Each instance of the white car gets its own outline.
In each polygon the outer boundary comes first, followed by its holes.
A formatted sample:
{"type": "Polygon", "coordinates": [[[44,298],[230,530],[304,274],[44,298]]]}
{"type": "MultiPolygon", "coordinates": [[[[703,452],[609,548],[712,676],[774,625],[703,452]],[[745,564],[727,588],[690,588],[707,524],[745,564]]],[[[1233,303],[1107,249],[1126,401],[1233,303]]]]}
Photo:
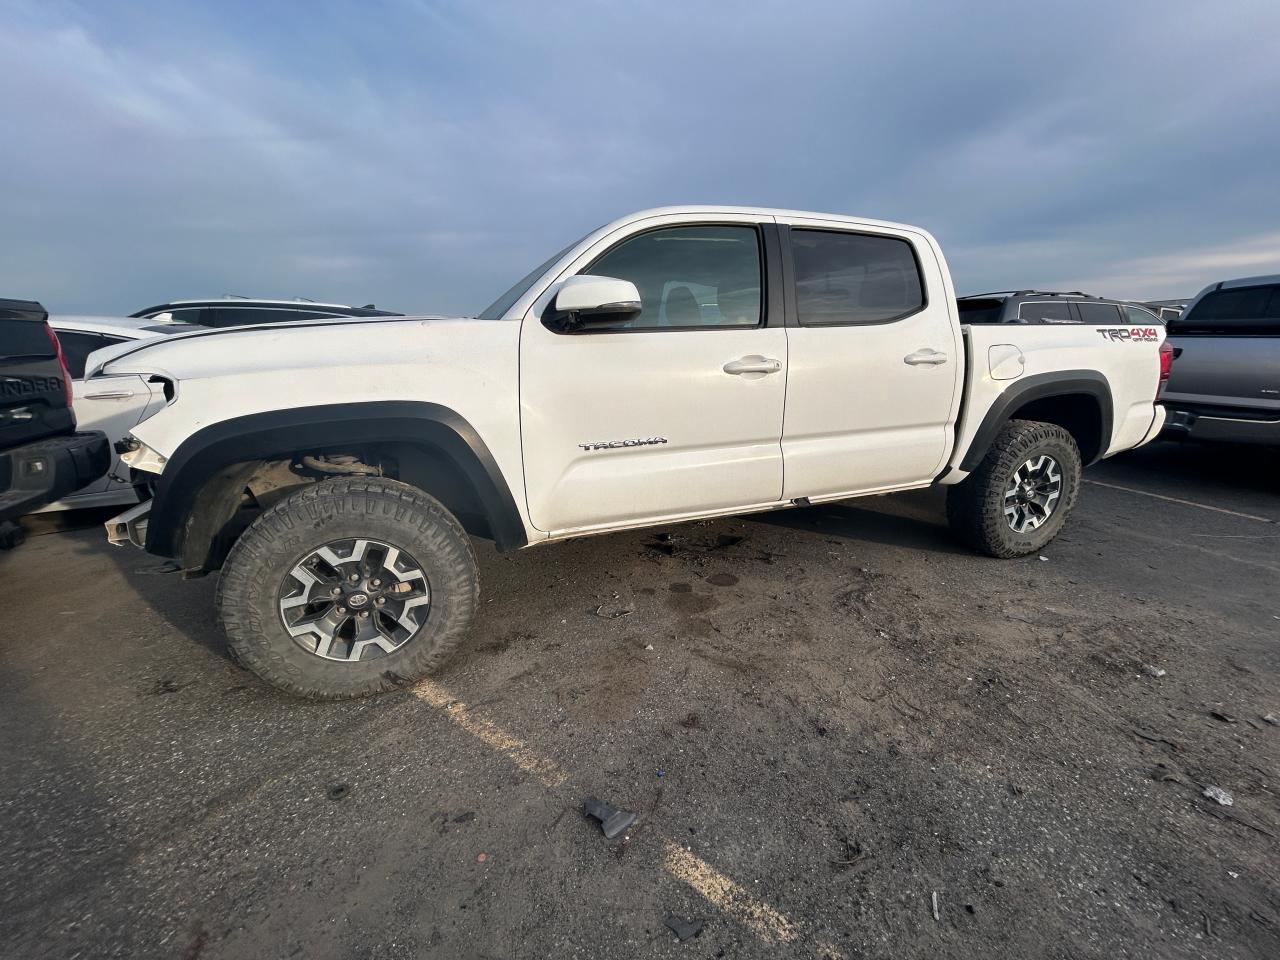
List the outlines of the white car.
{"type": "Polygon", "coordinates": [[[1159,432],[1165,416],[1155,397],[1171,359],[1160,325],[962,326],[946,261],[936,241],[921,228],[842,216],[752,208],[672,207],[627,216],[589,234],[541,264],[476,318],[375,318],[241,328],[162,338],[104,356],[88,379],[133,377],[163,386],[169,400],[131,429],[121,459],[152,483],[154,496],[107,525],[112,542],[133,541],[195,573],[222,568],[217,602],[232,649],[242,663],[281,688],[309,698],[351,697],[393,688],[432,670],[464,636],[476,608],[480,583],[468,533],[492,538],[502,550],[682,520],[767,510],[945,484],[950,522],[964,542],[998,558],[1033,554],[1057,534],[1077,498],[1082,465],[1145,443],[1159,432]]]}
{"type": "MultiPolygon", "coordinates": [[[[72,378],[73,408],[79,430],[103,430],[112,444],[121,438],[156,406],[163,404],[163,393],[133,377],[101,377],[88,386],[83,379],[86,364],[91,354],[97,350],[160,336],[199,329],[187,324],[142,319],[79,315],[49,316],[49,324],[57,334],[72,378]]],[[[118,479],[117,458],[113,451],[111,468],[106,475],[67,497],[43,508],[41,512],[138,503],[138,497],[132,485],[118,479]]]]}

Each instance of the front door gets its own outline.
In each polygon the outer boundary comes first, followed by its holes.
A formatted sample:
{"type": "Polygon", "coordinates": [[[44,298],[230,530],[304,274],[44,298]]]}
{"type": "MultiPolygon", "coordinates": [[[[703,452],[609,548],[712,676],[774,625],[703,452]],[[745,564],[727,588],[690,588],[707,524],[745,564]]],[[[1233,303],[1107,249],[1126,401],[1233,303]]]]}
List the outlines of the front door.
{"type": "Polygon", "coordinates": [[[528,507],[533,525],[554,535],[599,527],[708,513],[776,502],[782,495],[781,435],[787,360],[786,332],[768,308],[763,225],[741,222],[663,226],[624,238],[577,272],[632,281],[641,293],[642,313],[616,325],[587,327],[576,333],[553,332],[536,315],[524,318],[521,339],[521,425],[528,507]]]}

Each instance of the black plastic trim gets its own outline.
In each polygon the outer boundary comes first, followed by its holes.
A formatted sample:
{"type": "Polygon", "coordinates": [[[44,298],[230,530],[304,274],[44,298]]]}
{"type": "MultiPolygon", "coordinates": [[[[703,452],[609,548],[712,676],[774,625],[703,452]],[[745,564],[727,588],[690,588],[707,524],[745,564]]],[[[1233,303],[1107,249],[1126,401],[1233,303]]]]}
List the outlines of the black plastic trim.
{"type": "Polygon", "coordinates": [[[188,519],[207,505],[195,503],[205,480],[235,464],[278,457],[287,452],[330,447],[350,443],[408,442],[438,449],[459,466],[483,504],[494,540],[501,551],[526,546],[525,529],[512,494],[494,458],[474,428],[455,411],[434,403],[407,401],[378,401],[370,402],[311,406],[259,413],[215,423],[193,434],[175,451],[158,480],[148,526],[146,550],[164,556],[193,555],[183,541],[188,519]]]}
{"type": "Polygon", "coordinates": [[[1101,440],[1097,454],[1088,463],[1097,462],[1110,444],[1114,419],[1113,402],[1108,382],[1101,373],[1087,370],[1067,370],[1058,372],[1035,375],[1015,381],[999,396],[988,410],[960,464],[961,470],[972,471],[980,465],[999,431],[1018,408],[1032,401],[1061,396],[1084,394],[1096,399],[1101,413],[1101,440]]]}

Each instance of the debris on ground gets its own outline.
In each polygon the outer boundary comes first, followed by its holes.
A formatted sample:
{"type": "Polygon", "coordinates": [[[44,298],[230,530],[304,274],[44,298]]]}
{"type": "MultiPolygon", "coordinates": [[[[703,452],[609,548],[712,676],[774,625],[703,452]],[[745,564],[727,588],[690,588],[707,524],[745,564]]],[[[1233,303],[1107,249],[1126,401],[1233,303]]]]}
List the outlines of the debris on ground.
{"type": "Polygon", "coordinates": [[[1204,796],[1215,801],[1220,805],[1227,806],[1231,806],[1234,802],[1232,795],[1221,788],[1213,785],[1204,786],[1203,795],[1204,796]]]}
{"type": "Polygon", "coordinates": [[[1280,716],[1273,712],[1268,712],[1262,716],[1263,721],[1271,725],[1280,726],[1280,716]]]}
{"type": "Polygon", "coordinates": [[[1216,710],[1209,710],[1209,716],[1222,722],[1229,723],[1236,723],[1238,719],[1233,716],[1224,712],[1216,710]]]}
{"type": "Polygon", "coordinates": [[[931,897],[932,911],[933,919],[936,921],[940,921],[940,915],[938,893],[934,890],[931,897]]]}
{"type": "Polygon", "coordinates": [[[481,850],[476,857],[476,862],[482,864],[486,862],[488,858],[487,852],[481,850]]]}
{"type": "Polygon", "coordinates": [[[341,783],[331,785],[328,789],[327,794],[329,799],[336,801],[340,800],[349,794],[350,790],[349,784],[341,783]]]}
{"type": "Polygon", "coordinates": [[[699,936],[704,929],[705,921],[698,918],[685,919],[674,915],[668,915],[663,922],[682,943],[699,936]]]}
{"type": "Polygon", "coordinates": [[[1156,678],[1164,677],[1167,672],[1164,668],[1150,664],[1143,664],[1142,669],[1144,673],[1151,677],[1156,678]]]}
{"type": "Polygon", "coordinates": [[[691,712],[679,721],[680,725],[688,729],[697,729],[701,727],[701,721],[697,712],[691,712]]]}
{"type": "Polygon", "coordinates": [[[1048,556],[1040,555],[1039,554],[1038,559],[1043,562],[1047,562],[1049,560],[1048,556]]]}
{"type": "Polygon", "coordinates": [[[625,831],[635,822],[637,815],[633,812],[615,808],[595,797],[587,797],[583,803],[583,811],[586,816],[593,818],[600,822],[602,831],[607,839],[614,839],[625,831]]]}
{"type": "Polygon", "coordinates": [[[606,610],[607,602],[597,606],[594,611],[594,615],[603,619],[617,619],[631,615],[634,610],[614,607],[614,609],[606,610]]]}

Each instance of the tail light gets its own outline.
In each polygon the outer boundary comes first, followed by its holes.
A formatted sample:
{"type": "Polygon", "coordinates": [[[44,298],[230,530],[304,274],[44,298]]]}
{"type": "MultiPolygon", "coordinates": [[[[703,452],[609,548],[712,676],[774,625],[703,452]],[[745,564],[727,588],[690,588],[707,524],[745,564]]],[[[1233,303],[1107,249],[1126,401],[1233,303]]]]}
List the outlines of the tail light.
{"type": "Polygon", "coordinates": [[[1175,356],[1174,349],[1170,341],[1166,340],[1160,344],[1159,353],[1160,367],[1157,397],[1161,394],[1170,378],[1175,356]]]}
{"type": "Polygon", "coordinates": [[[65,403],[68,409],[74,412],[73,401],[72,379],[62,346],[54,330],[46,324],[46,331],[56,354],[56,357],[61,368],[65,403]]]}

